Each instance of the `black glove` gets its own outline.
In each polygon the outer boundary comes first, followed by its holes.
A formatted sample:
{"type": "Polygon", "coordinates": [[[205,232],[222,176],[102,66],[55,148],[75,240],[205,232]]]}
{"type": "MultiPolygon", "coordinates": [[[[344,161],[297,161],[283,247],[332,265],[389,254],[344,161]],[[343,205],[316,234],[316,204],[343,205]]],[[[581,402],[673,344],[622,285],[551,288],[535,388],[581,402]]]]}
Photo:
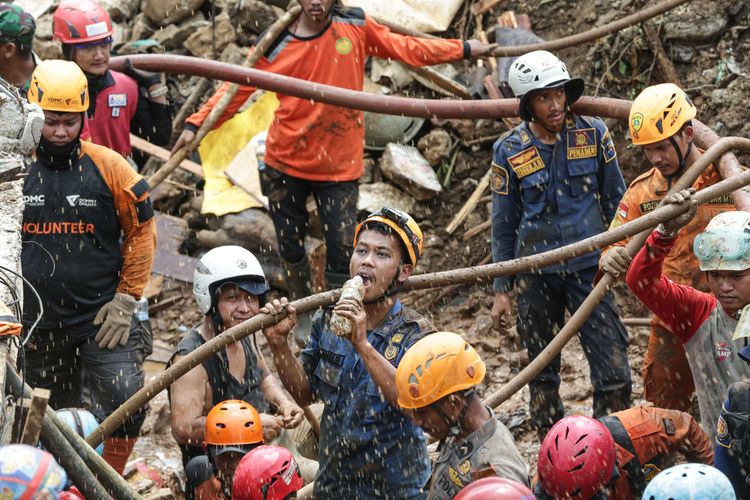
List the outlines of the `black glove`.
{"type": "Polygon", "coordinates": [[[159,74],[147,72],[135,69],[129,58],[125,60],[125,68],[124,73],[134,79],[140,87],[148,88],[154,85],[161,83],[161,78],[159,74]]]}

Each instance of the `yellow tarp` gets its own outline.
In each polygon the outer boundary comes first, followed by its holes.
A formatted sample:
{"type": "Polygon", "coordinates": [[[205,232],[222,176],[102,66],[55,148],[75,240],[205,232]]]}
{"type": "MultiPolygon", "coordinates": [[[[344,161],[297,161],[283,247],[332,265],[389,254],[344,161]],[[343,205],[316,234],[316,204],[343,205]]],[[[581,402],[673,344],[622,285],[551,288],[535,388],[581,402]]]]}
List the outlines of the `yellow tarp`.
{"type": "Polygon", "coordinates": [[[279,103],[275,93],[266,92],[247,109],[226,122],[219,128],[212,131],[204,138],[199,147],[205,178],[204,197],[202,213],[220,216],[263,206],[258,200],[239,187],[234,185],[224,173],[233,160],[245,147],[252,138],[269,127],[279,103]]]}

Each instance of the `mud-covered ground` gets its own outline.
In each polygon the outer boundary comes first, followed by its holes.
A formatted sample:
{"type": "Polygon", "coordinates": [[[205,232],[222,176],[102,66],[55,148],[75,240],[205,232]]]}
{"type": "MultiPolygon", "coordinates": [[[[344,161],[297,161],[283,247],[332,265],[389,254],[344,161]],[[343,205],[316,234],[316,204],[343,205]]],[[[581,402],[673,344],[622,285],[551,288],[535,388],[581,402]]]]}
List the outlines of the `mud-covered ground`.
{"type": "MultiPolygon", "coordinates": [[[[648,23],[659,33],[665,52],[674,62],[679,78],[699,109],[699,118],[722,135],[750,136],[749,82],[750,65],[746,56],[750,48],[750,4],[727,0],[692,2],[648,23]]],[[[492,141],[470,146],[460,145],[450,185],[438,199],[419,205],[414,214],[426,234],[425,257],[417,270],[421,272],[445,270],[479,264],[490,255],[489,230],[464,241],[463,232],[489,219],[489,199],[484,199],[452,237],[443,230],[489,167],[492,141]]],[[[478,349],[489,366],[482,395],[492,393],[513,377],[529,362],[515,331],[502,338],[492,331],[489,313],[493,302],[490,283],[481,283],[448,290],[441,289],[407,293],[403,301],[426,314],[438,329],[461,332],[478,349]]],[[[654,48],[639,25],[600,41],[560,52],[573,74],[587,79],[587,95],[633,98],[645,86],[664,81],[665,70],[654,61],[654,48]]],[[[636,0],[524,0],[503,2],[502,9],[530,14],[534,31],[546,39],[553,39],[601,25],[652,4],[636,0]]],[[[166,394],[162,394],[151,403],[150,415],[134,455],[144,457],[175,492],[181,470],[179,454],[169,433],[166,394]]],[[[562,393],[568,413],[591,414],[592,392],[588,376],[588,366],[577,339],[562,351],[562,393]]],[[[500,415],[516,436],[517,443],[534,472],[539,443],[527,424],[528,389],[523,389],[500,407],[500,415]]],[[[183,289],[185,300],[154,316],[156,342],[165,349],[177,342],[182,331],[198,322],[189,287],[183,289]]],[[[628,146],[625,125],[608,121],[618,149],[618,158],[627,182],[646,168],[641,153],[628,146]]],[[[438,124],[464,140],[499,134],[506,128],[503,123],[481,120],[442,122],[438,124]]],[[[639,401],[642,394],[640,371],[649,328],[629,328],[634,403],[639,401]]],[[[648,313],[620,286],[616,293],[623,317],[643,317],[648,313]]],[[[450,37],[473,29],[465,23],[472,16],[458,14],[450,37]]],[[[138,472],[131,481],[150,491],[156,491],[147,476],[138,472]]],[[[502,12],[498,6],[493,16],[485,15],[485,27],[502,12]]],[[[162,366],[157,363],[149,365],[149,376],[155,375],[162,366]]],[[[748,156],[740,157],[746,165],[748,156]]]]}

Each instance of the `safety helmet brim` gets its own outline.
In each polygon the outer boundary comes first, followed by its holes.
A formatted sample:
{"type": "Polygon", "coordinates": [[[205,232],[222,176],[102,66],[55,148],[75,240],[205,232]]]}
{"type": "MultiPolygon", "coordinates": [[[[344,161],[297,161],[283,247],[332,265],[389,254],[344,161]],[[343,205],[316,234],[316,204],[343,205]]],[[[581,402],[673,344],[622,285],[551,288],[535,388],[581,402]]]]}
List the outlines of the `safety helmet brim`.
{"type": "Polygon", "coordinates": [[[240,453],[244,455],[248,453],[255,447],[260,444],[256,444],[238,445],[207,445],[208,452],[210,460],[213,460],[217,457],[230,452],[235,452],[240,453]]]}
{"type": "Polygon", "coordinates": [[[529,96],[540,90],[560,87],[564,86],[566,94],[566,107],[570,106],[582,97],[585,89],[585,83],[583,79],[577,77],[564,80],[560,80],[549,83],[543,87],[528,92],[520,97],[519,110],[519,115],[522,120],[529,122],[533,120],[528,103],[529,96]]]}

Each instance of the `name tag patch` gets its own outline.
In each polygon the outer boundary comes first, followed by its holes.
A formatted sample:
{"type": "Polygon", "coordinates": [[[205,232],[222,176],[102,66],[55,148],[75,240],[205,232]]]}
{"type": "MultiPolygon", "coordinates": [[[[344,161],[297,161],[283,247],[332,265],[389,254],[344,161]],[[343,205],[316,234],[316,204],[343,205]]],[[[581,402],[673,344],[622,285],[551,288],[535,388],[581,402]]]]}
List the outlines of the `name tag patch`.
{"type": "Polygon", "coordinates": [[[508,162],[519,179],[545,168],[545,165],[536,146],[532,146],[508,158],[508,162]]]}
{"type": "Polygon", "coordinates": [[[657,207],[661,200],[652,200],[654,201],[649,201],[641,203],[640,205],[640,209],[643,215],[644,214],[645,214],[652,211],[657,208],[657,207]]]}
{"type": "Polygon", "coordinates": [[[122,107],[127,106],[127,94],[123,93],[118,94],[110,94],[108,97],[108,107],[122,107]]]}
{"type": "Polygon", "coordinates": [[[508,191],[509,175],[507,169],[492,162],[491,187],[492,192],[501,195],[507,195],[508,191]]]}
{"type": "Polygon", "coordinates": [[[587,129],[573,130],[567,130],[567,159],[571,160],[596,157],[596,131],[592,128],[587,129]]]}

